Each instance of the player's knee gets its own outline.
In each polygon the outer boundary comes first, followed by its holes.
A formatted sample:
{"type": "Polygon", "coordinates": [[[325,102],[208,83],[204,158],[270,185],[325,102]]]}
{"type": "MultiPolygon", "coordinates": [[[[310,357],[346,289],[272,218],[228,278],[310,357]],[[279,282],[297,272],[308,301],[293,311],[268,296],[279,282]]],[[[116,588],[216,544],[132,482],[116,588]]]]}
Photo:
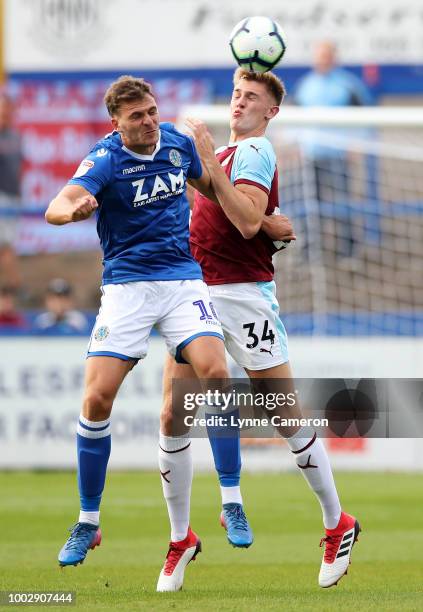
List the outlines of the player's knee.
{"type": "Polygon", "coordinates": [[[92,389],[88,389],[85,395],[83,405],[83,412],[85,417],[89,420],[104,420],[109,418],[113,403],[113,397],[106,392],[92,389]]]}
{"type": "Polygon", "coordinates": [[[202,364],[197,369],[197,374],[199,378],[210,379],[223,379],[229,377],[228,370],[225,362],[220,362],[214,363],[206,362],[202,364]]]}
{"type": "Polygon", "coordinates": [[[173,415],[172,414],[171,403],[165,399],[163,403],[160,415],[160,430],[163,435],[167,436],[171,436],[172,434],[173,415]]]}

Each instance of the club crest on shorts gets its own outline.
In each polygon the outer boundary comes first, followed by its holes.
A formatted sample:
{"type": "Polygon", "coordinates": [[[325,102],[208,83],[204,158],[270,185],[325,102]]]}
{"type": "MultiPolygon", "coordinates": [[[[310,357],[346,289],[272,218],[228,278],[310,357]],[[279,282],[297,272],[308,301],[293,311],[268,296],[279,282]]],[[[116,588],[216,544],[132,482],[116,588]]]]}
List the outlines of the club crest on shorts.
{"type": "Polygon", "coordinates": [[[172,164],[177,167],[180,167],[182,163],[182,159],[180,153],[175,149],[171,149],[169,153],[169,158],[172,164]]]}
{"type": "Polygon", "coordinates": [[[100,326],[95,332],[94,336],[95,340],[100,341],[101,341],[105,340],[108,336],[110,331],[108,327],[106,326],[100,326]]]}

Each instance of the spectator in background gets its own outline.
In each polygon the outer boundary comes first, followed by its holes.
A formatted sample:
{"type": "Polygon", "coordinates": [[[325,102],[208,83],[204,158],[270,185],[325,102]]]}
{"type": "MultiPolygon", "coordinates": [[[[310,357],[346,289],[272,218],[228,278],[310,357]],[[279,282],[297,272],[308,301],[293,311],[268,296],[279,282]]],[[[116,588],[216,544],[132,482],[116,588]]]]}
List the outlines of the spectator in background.
{"type": "Polygon", "coordinates": [[[72,289],[69,283],[65,279],[57,278],[50,281],[45,296],[45,304],[47,311],[37,316],[34,321],[34,330],[39,333],[49,335],[61,334],[66,335],[89,333],[90,327],[87,317],[80,311],[73,309],[73,304],[72,289]]]}
{"type": "MultiPolygon", "coordinates": [[[[354,255],[355,250],[352,218],[349,203],[351,199],[350,193],[347,151],[348,137],[345,130],[322,128],[305,130],[302,141],[302,148],[311,172],[311,179],[314,184],[314,194],[317,205],[316,213],[322,221],[322,202],[343,207],[334,212],[335,218],[336,252],[339,257],[348,258],[354,255]]],[[[373,102],[370,93],[362,81],[352,73],[337,66],[335,45],[329,41],[323,41],[317,44],[314,53],[314,67],[297,84],[294,91],[294,103],[304,107],[336,107],[369,105],[373,102]]],[[[305,239],[304,248],[308,253],[311,234],[309,231],[305,239]]]]}
{"type": "Polygon", "coordinates": [[[16,289],[22,285],[17,256],[14,247],[20,203],[20,185],[22,160],[21,139],[19,134],[13,127],[13,105],[12,101],[5,92],[0,92],[0,272],[4,283],[16,289]]]}
{"type": "Polygon", "coordinates": [[[0,289],[0,333],[5,331],[18,330],[23,331],[28,329],[28,324],[24,316],[19,311],[16,304],[16,291],[13,287],[3,286],[0,289]]]}

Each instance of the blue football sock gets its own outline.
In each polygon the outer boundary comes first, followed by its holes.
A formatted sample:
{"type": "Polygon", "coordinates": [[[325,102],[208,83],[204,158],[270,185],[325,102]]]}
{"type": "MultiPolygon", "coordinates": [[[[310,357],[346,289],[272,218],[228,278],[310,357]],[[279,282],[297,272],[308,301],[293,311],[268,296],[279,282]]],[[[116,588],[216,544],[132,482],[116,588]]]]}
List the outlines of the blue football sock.
{"type": "MultiPolygon", "coordinates": [[[[240,441],[239,428],[234,426],[217,426],[207,426],[208,435],[214,459],[215,467],[219,477],[219,482],[222,487],[230,487],[239,486],[241,467],[240,441]]],[[[235,419],[239,419],[239,411],[235,410],[229,413],[224,413],[228,423],[230,423],[231,415],[235,419]]],[[[214,415],[210,413],[207,413],[206,418],[214,415]]],[[[222,417],[222,412],[218,414],[222,417]]]]}
{"type": "Polygon", "coordinates": [[[110,419],[98,422],[89,421],[80,415],[77,431],[78,478],[78,483],[82,510],[91,512],[99,510],[100,504],[105,482],[107,468],[111,447],[110,419]]]}

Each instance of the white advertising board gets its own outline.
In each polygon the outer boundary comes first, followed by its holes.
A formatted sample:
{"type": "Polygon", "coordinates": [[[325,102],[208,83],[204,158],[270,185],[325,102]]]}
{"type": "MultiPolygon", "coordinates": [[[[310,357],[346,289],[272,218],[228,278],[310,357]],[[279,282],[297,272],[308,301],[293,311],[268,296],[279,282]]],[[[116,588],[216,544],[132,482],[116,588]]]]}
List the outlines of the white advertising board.
{"type": "Polygon", "coordinates": [[[214,0],[118,0],[6,0],[5,42],[6,71],[94,70],[232,66],[233,60],[228,43],[228,36],[235,24],[246,17],[259,13],[270,16],[281,24],[286,33],[287,51],[284,61],[286,65],[310,64],[311,50],[316,41],[330,38],[338,44],[341,62],[357,64],[368,63],[421,63],[423,56],[423,17],[420,0],[379,0],[371,2],[364,0],[347,3],[336,0],[299,0],[283,3],[278,0],[261,0],[258,6],[253,0],[214,0]]]}
{"type": "MultiPolygon", "coordinates": [[[[0,344],[3,357],[0,368],[0,466],[4,468],[15,467],[43,467],[48,468],[73,467],[75,463],[75,443],[76,421],[80,412],[83,387],[84,364],[87,341],[83,338],[52,338],[48,339],[2,338],[0,344]]],[[[157,453],[158,417],[160,408],[162,364],[165,352],[163,343],[159,339],[151,344],[149,354],[145,362],[137,366],[125,382],[116,401],[113,414],[113,464],[117,467],[155,466],[157,453]]]]}
{"type": "MultiPolygon", "coordinates": [[[[76,464],[75,432],[82,396],[86,340],[79,338],[3,338],[0,343],[0,469],[51,468],[74,468],[76,464]]],[[[110,467],[116,469],[137,468],[156,469],[162,366],[165,354],[164,342],[155,336],[151,341],[148,356],[127,378],[115,403],[112,420],[112,453],[110,467]]],[[[290,345],[296,376],[347,377],[382,377],[385,371],[387,376],[410,377],[415,375],[416,369],[407,373],[398,363],[410,368],[413,360],[422,350],[421,341],[386,339],[356,341],[352,339],[305,339],[293,338],[290,345]],[[396,372],[393,367],[393,354],[396,360],[396,372]]],[[[328,442],[334,467],[345,469],[423,469],[423,440],[404,439],[359,439],[354,441],[328,442]]],[[[265,443],[263,439],[254,441],[243,441],[243,463],[246,470],[293,469],[292,457],[284,444],[265,443]]],[[[203,439],[193,439],[196,469],[211,469],[212,462],[208,441],[203,439]]],[[[234,368],[231,375],[238,376],[239,372],[234,368]]]]}

